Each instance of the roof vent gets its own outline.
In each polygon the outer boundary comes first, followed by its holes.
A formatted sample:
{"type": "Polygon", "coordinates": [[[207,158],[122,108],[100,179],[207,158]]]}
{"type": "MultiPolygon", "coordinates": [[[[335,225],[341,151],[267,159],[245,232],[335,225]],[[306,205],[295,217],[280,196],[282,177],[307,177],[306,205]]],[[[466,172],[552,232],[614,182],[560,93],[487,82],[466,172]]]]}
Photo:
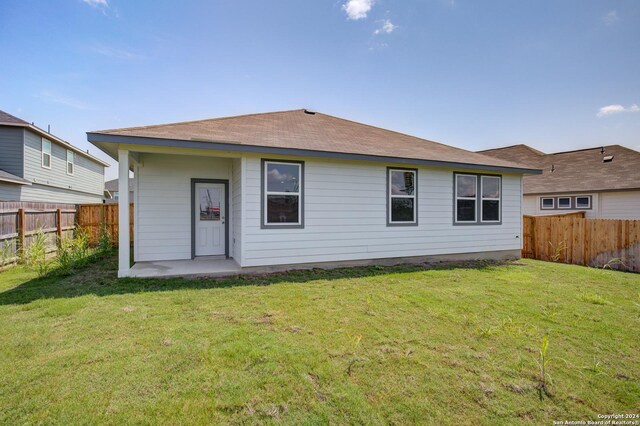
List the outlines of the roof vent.
{"type": "Polygon", "coordinates": [[[612,162],[612,161],[614,157],[614,155],[608,155],[603,157],[603,163],[607,163],[612,162]]]}
{"type": "Polygon", "coordinates": [[[316,113],[316,112],[305,109],[303,110],[305,114],[311,115],[315,115],[316,113]]]}

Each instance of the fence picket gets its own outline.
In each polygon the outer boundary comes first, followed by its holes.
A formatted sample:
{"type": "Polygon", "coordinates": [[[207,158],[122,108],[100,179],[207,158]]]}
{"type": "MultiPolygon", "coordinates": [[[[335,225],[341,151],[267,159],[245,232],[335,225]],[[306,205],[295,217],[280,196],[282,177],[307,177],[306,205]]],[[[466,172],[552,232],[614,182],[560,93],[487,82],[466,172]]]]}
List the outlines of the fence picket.
{"type": "Polygon", "coordinates": [[[523,221],[523,257],[545,260],[552,260],[555,253],[560,254],[558,261],[568,263],[602,267],[606,265],[616,269],[640,272],[640,220],[623,220],[587,219],[582,215],[565,215],[561,216],[524,216],[523,221]],[[557,249],[562,245],[567,245],[564,250],[557,249]]]}

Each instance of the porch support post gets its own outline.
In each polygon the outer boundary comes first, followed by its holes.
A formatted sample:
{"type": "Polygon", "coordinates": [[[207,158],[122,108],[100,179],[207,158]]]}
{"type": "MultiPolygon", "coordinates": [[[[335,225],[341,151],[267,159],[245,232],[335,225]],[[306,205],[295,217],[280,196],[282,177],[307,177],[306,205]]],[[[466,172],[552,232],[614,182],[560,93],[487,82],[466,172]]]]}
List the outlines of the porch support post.
{"type": "Polygon", "coordinates": [[[119,198],[118,203],[119,207],[118,220],[119,237],[118,235],[119,246],[118,250],[119,254],[119,258],[118,277],[125,277],[129,276],[130,268],[130,217],[129,208],[130,204],[129,195],[129,187],[128,183],[129,177],[129,151],[118,149],[118,160],[119,166],[118,184],[119,198]]]}

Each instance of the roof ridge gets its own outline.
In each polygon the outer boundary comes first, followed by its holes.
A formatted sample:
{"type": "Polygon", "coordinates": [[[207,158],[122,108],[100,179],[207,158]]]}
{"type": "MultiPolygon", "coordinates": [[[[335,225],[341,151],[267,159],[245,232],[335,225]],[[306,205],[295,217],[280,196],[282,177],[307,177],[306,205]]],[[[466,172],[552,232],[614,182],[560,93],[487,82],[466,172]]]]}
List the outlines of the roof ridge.
{"type": "Polygon", "coordinates": [[[515,144],[507,146],[495,148],[492,148],[478,151],[476,152],[483,153],[481,152],[495,151],[508,149],[518,147],[522,147],[527,149],[537,154],[542,155],[548,155],[548,154],[532,147],[526,144],[521,143],[519,144],[515,144]]]}
{"type": "Polygon", "coordinates": [[[613,147],[626,149],[637,153],[639,152],[629,148],[628,148],[618,144],[612,144],[610,145],[602,145],[594,147],[578,149],[565,151],[561,151],[548,154],[547,155],[569,154],[571,153],[587,151],[594,150],[600,150],[603,148],[611,148],[613,147]]]}
{"type": "Polygon", "coordinates": [[[304,109],[294,109],[292,110],[287,110],[264,112],[243,114],[239,115],[231,116],[218,117],[195,120],[182,121],[165,123],[141,126],[137,126],[118,128],[97,130],[88,132],[89,133],[97,133],[118,131],[129,130],[133,130],[146,129],[163,126],[175,125],[184,124],[188,124],[211,121],[218,121],[243,117],[248,117],[262,115],[278,114],[283,113],[299,111],[304,111],[304,109]]]}

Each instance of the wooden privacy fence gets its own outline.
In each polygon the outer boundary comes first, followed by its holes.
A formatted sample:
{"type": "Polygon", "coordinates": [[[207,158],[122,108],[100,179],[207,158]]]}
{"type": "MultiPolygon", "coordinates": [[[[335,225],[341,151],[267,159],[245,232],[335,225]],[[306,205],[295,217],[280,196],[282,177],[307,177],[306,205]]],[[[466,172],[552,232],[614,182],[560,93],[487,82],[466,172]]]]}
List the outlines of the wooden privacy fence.
{"type": "Polygon", "coordinates": [[[68,235],[72,235],[76,220],[76,206],[72,204],[65,204],[30,202],[0,202],[0,248],[3,252],[4,261],[15,261],[19,256],[20,250],[29,246],[36,233],[41,230],[46,237],[47,251],[52,252],[56,250],[57,239],[68,235]]]}
{"type": "Polygon", "coordinates": [[[583,213],[576,215],[554,216],[523,216],[523,257],[549,261],[553,261],[599,267],[603,267],[607,265],[613,269],[640,272],[640,220],[585,219],[583,213]]]}
{"type": "MultiPolygon", "coordinates": [[[[84,204],[78,206],[77,219],[78,226],[88,231],[90,238],[90,244],[96,244],[99,240],[102,229],[103,223],[111,237],[113,244],[118,245],[119,215],[118,204],[84,204]]],[[[133,229],[134,207],[132,202],[129,209],[130,230],[130,240],[133,244],[133,229]]]]}

